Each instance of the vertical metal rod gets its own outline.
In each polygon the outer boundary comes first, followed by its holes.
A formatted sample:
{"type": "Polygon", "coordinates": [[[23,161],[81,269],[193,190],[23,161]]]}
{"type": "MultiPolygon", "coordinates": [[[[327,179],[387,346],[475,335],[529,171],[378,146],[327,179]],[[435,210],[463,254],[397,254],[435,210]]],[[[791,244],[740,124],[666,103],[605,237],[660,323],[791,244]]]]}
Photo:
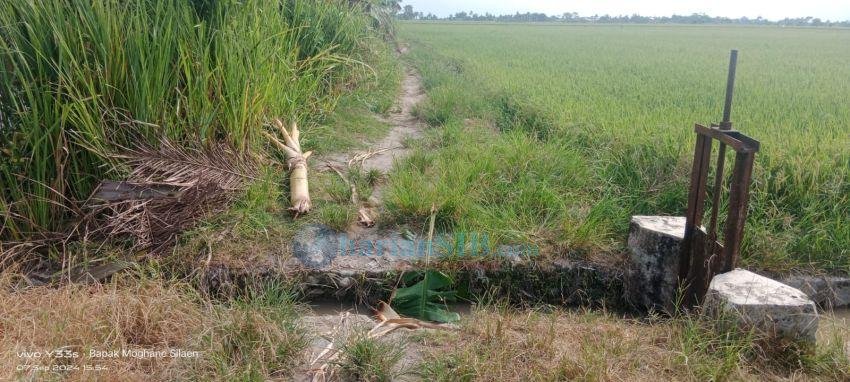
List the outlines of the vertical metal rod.
{"type": "Polygon", "coordinates": [[[736,70],[737,60],[737,56],[738,50],[731,49],[727,81],[726,95],[723,113],[723,117],[720,129],[727,130],[731,128],[730,120],[733,94],[736,70]]]}
{"type": "Polygon", "coordinates": [[[712,138],[698,133],[696,142],[688,205],[688,212],[679,261],[679,285],[684,288],[683,307],[692,307],[698,304],[701,298],[702,282],[705,272],[705,237],[700,230],[703,213],[708,170],[711,154],[712,138]]]}
{"type": "MultiPolygon", "coordinates": [[[[710,258],[716,254],[715,248],[717,237],[717,222],[719,207],[720,194],[722,190],[722,182],[725,168],[725,158],[726,144],[720,143],[718,150],[718,156],[712,196],[712,206],[708,232],[708,246],[710,263],[717,260],[710,258]]],[[[723,113],[723,119],[719,126],[721,130],[729,130],[733,127],[730,120],[737,59],[737,50],[732,50],[730,54],[729,68],[728,72],[727,81],[726,96],[723,113]]]]}
{"type": "Polygon", "coordinates": [[[682,243],[679,267],[679,275],[680,283],[684,284],[690,273],[691,267],[691,245],[695,227],[699,227],[700,222],[702,217],[705,181],[704,175],[708,167],[708,159],[710,157],[710,143],[704,135],[697,133],[693,159],[687,209],[686,224],[682,243]],[[706,145],[708,144],[709,153],[706,155],[706,145]]]}
{"type": "Polygon", "coordinates": [[[724,243],[723,265],[720,272],[727,272],[733,270],[737,264],[741,245],[743,238],[744,225],[746,220],[749,195],[749,188],[751,179],[755,153],[753,152],[747,152],[743,153],[739,152],[736,156],[729,202],[729,219],[726,224],[724,236],[728,242],[724,243]]]}

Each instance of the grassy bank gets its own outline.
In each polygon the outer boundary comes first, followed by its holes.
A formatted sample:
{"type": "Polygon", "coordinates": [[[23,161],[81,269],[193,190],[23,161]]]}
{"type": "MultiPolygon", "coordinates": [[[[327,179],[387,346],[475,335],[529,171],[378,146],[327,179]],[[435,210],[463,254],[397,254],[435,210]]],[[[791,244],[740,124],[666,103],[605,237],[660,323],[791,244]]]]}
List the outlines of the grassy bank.
{"type": "Polygon", "coordinates": [[[139,274],[117,278],[107,284],[86,286],[74,284],[56,288],[35,288],[13,292],[14,282],[8,274],[3,276],[1,292],[3,333],[0,343],[5,350],[0,361],[0,376],[5,380],[53,380],[76,381],[101,380],[225,380],[258,381],[284,377],[298,364],[308,343],[307,333],[298,322],[298,308],[287,289],[279,285],[267,285],[245,294],[222,300],[211,300],[201,295],[191,286],[181,281],[153,279],[139,274]],[[168,356],[121,355],[121,351],[165,352],[168,356]],[[55,350],[63,355],[37,357],[27,356],[24,352],[47,352],[55,350]],[[180,356],[172,356],[170,351],[183,351],[180,356]],[[119,355],[110,356],[108,351],[117,351],[119,355]]]}
{"type": "Polygon", "coordinates": [[[246,2],[216,1],[14,1],[0,5],[0,111],[0,238],[4,241],[30,241],[64,230],[80,215],[79,207],[101,179],[121,179],[128,170],[112,156],[141,142],[156,143],[164,137],[180,144],[208,146],[222,141],[243,152],[270,157],[260,132],[273,117],[300,122],[305,132],[304,147],[330,150],[350,145],[361,131],[337,126],[336,106],[342,94],[350,95],[342,110],[386,111],[392,101],[380,89],[393,89],[397,80],[395,61],[375,21],[360,2],[334,1],[267,0],[246,2]]]}
{"type": "Polygon", "coordinates": [[[741,50],[732,120],[737,128],[763,142],[757,158],[743,253],[743,265],[772,270],[807,268],[847,271],[850,266],[850,227],[845,222],[850,213],[850,160],[848,131],[850,83],[845,46],[850,40],[847,30],[668,26],[599,26],[407,24],[400,27],[402,37],[412,43],[411,59],[421,73],[430,98],[419,114],[431,124],[444,127],[392,176],[388,202],[399,216],[427,216],[432,202],[438,206],[441,224],[455,229],[486,232],[505,241],[529,241],[548,245],[563,253],[580,254],[606,253],[623,247],[631,214],[680,214],[684,212],[693,145],[693,124],[717,121],[721,114],[728,49],[741,50]]]}
{"type": "MultiPolygon", "coordinates": [[[[105,283],[15,290],[16,280],[5,274],[0,282],[0,324],[3,328],[0,344],[6,351],[0,358],[0,378],[7,380],[130,380],[175,381],[218,380],[249,381],[286,380],[306,373],[308,346],[323,334],[310,330],[300,318],[307,308],[295,301],[285,285],[266,284],[238,294],[211,299],[184,281],[151,278],[152,268],[141,268],[105,283]],[[183,350],[182,357],[108,357],[91,351],[142,350],[153,352],[183,350]],[[32,358],[19,353],[62,349],[78,357],[32,358]]],[[[850,362],[844,347],[850,336],[846,325],[822,318],[817,348],[804,350],[751,333],[719,330],[718,322],[693,317],[628,319],[603,311],[516,311],[495,303],[478,307],[463,318],[458,331],[417,331],[386,339],[366,339],[364,329],[342,340],[341,355],[335,364],[343,380],[394,380],[402,376],[408,380],[450,381],[663,380],[700,381],[708,380],[803,380],[838,381],[850,378],[850,362]]]]}
{"type": "Polygon", "coordinates": [[[492,306],[476,311],[464,320],[459,334],[426,336],[421,342],[428,344],[423,361],[417,371],[426,381],[523,381],[527,380],[550,381],[574,380],[579,381],[649,381],[666,380],[689,381],[762,381],[791,379],[810,380],[842,380],[850,377],[850,364],[843,344],[850,332],[839,324],[824,322],[818,349],[807,353],[798,353],[793,347],[765,340],[752,333],[737,333],[718,329],[716,322],[691,317],[639,320],[625,319],[603,311],[516,312],[492,306]]]}

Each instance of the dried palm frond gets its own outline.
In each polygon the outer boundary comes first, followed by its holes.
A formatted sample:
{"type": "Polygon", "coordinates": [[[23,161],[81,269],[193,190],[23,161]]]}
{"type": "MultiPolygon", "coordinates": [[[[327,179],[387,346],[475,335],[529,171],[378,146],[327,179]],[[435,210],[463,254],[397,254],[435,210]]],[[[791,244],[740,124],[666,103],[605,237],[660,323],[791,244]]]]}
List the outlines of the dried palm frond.
{"type": "Polygon", "coordinates": [[[453,331],[458,329],[457,325],[449,324],[438,324],[413,318],[406,317],[402,317],[385,302],[380,302],[378,308],[375,313],[376,318],[380,322],[367,333],[368,337],[373,338],[384,336],[397,329],[402,328],[411,330],[422,329],[432,329],[453,331]]]}
{"type": "Polygon", "coordinates": [[[240,190],[247,180],[256,180],[256,161],[248,155],[238,152],[224,142],[201,148],[181,146],[167,139],[161,139],[157,147],[143,144],[115,156],[132,169],[128,181],[143,184],[162,184],[180,187],[190,187],[205,183],[214,183],[224,190],[240,190]]]}
{"type": "Polygon", "coordinates": [[[143,144],[117,155],[131,170],[127,182],[104,181],[95,191],[87,204],[91,211],[88,231],[107,237],[129,236],[137,250],[146,250],[153,254],[159,254],[173,246],[179,234],[192,227],[204,218],[225,210],[238,195],[238,191],[244,190],[250,182],[258,179],[258,164],[255,158],[238,152],[225,144],[210,145],[205,148],[197,148],[178,145],[164,138],[157,147],[143,144]]]}

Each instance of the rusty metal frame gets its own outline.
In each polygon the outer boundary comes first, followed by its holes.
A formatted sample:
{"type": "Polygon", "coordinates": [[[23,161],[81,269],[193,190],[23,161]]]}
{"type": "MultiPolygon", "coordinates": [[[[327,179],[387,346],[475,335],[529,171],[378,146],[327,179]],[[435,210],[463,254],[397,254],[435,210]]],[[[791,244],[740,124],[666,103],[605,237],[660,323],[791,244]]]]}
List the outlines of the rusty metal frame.
{"type": "Polygon", "coordinates": [[[755,155],[759,150],[760,146],[759,142],[733,129],[730,121],[732,94],[734,82],[737,52],[733,50],[730,59],[725,106],[722,123],[706,127],[696,123],[694,130],[697,136],[694,154],[684,236],[679,262],[679,282],[684,292],[682,304],[687,308],[697,305],[701,302],[707,290],[709,283],[715,274],[731,271],[737,265],[747,212],[750,184],[755,155]],[[717,241],[717,223],[720,206],[720,197],[723,190],[723,179],[727,146],[736,152],[730,182],[726,224],[723,231],[723,243],[717,241]],[[717,160],[713,188],[710,219],[707,230],[702,227],[713,140],[719,141],[717,160]]]}

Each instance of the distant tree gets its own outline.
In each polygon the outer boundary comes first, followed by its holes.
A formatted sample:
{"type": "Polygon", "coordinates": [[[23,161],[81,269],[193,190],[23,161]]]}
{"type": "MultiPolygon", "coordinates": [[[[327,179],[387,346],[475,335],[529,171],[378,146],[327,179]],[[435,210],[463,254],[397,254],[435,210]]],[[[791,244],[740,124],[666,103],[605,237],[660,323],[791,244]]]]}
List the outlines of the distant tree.
{"type": "Polygon", "coordinates": [[[562,14],[561,19],[564,21],[576,21],[580,18],[577,12],[566,12],[562,14]]]}
{"type": "Polygon", "coordinates": [[[466,20],[469,18],[468,14],[464,11],[460,11],[462,12],[457,12],[454,16],[450,16],[450,19],[455,20],[462,20],[460,21],[466,20]]]}
{"type": "Polygon", "coordinates": [[[401,8],[399,4],[399,0],[349,0],[349,5],[353,7],[361,7],[372,19],[372,23],[374,28],[382,32],[388,40],[395,40],[395,30],[393,20],[395,16],[401,8]]]}
{"type": "MultiPolygon", "coordinates": [[[[584,23],[645,24],[731,24],[754,25],[805,26],[829,26],[850,27],[850,20],[842,21],[830,21],[812,17],[788,18],[774,22],[759,16],[754,19],[743,17],[733,19],[725,17],[710,16],[703,13],[694,13],[690,15],[677,15],[657,17],[642,16],[638,14],[613,16],[608,14],[604,15],[582,16],[575,12],[566,12],[558,16],[549,16],[544,13],[532,13],[532,12],[497,15],[486,13],[482,15],[471,11],[461,11],[444,18],[445,20],[465,21],[527,22],[561,22],[584,23]]],[[[436,20],[441,19],[431,14],[422,17],[421,12],[414,12],[411,17],[426,20],[436,20]]],[[[404,13],[408,13],[406,8],[404,13]]]]}
{"type": "Polygon", "coordinates": [[[400,17],[401,19],[406,20],[412,20],[415,18],[416,14],[413,9],[413,5],[406,5],[403,7],[403,11],[400,17]]]}

